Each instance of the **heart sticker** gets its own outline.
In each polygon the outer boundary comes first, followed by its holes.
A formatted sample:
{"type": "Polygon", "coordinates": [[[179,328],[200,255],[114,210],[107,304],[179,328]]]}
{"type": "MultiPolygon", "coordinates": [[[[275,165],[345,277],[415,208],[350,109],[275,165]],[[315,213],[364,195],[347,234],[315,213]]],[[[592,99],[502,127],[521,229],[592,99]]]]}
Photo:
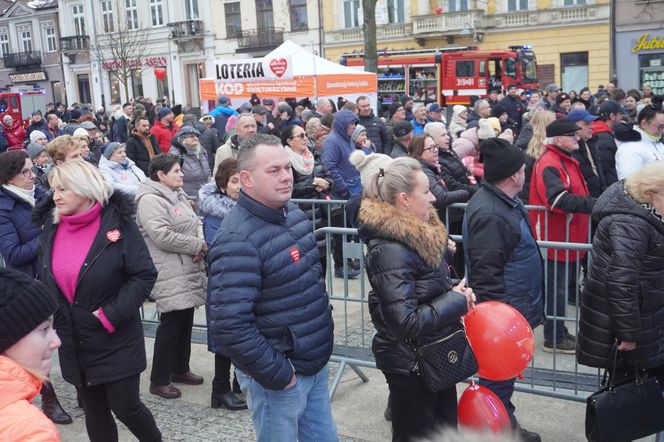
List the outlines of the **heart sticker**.
{"type": "Polygon", "coordinates": [[[294,248],[290,249],[290,253],[291,257],[294,262],[298,262],[300,258],[299,249],[298,251],[297,247],[292,247],[294,248]]]}
{"type": "Polygon", "coordinates": [[[277,77],[281,78],[285,73],[288,67],[288,63],[286,59],[282,58],[280,59],[272,59],[269,64],[271,70],[277,77]]]}
{"type": "Polygon", "coordinates": [[[120,237],[120,233],[119,230],[115,229],[107,232],[106,236],[108,240],[114,243],[118,241],[120,237]]]}

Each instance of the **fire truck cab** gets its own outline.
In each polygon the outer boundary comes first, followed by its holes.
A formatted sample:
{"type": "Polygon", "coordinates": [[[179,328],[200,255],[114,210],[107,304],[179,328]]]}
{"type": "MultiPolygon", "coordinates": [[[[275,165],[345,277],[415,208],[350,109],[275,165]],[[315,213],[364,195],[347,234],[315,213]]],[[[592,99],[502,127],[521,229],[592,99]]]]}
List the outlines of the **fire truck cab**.
{"type": "MultiPolygon", "coordinates": [[[[480,50],[476,47],[454,47],[407,51],[381,51],[378,55],[378,96],[384,110],[400,96],[407,95],[411,96],[415,102],[429,103],[436,102],[442,106],[458,104],[469,105],[472,97],[485,97],[492,89],[498,89],[503,93],[510,84],[516,84],[525,91],[538,88],[536,57],[530,46],[510,46],[508,50],[480,50]]],[[[340,64],[359,67],[364,66],[364,57],[360,54],[348,54],[341,57],[340,64]]]]}

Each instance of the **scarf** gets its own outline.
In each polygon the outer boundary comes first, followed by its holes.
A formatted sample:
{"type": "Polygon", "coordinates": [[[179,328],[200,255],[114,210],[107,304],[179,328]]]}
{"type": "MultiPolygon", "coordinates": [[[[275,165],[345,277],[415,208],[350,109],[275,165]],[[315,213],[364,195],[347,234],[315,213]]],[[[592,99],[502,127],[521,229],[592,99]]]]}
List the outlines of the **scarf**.
{"type": "Polygon", "coordinates": [[[288,146],[285,147],[293,168],[301,175],[310,175],[313,173],[315,161],[313,156],[311,152],[307,149],[301,154],[297,153],[288,146]]]}
{"type": "Polygon", "coordinates": [[[660,221],[664,223],[664,216],[658,212],[656,208],[649,203],[641,203],[640,205],[649,212],[656,218],[660,221]]]}
{"type": "Polygon", "coordinates": [[[28,190],[21,188],[11,184],[3,184],[2,187],[8,191],[14,194],[26,202],[32,206],[30,207],[35,207],[35,186],[33,185],[32,189],[28,190]]]}
{"type": "Polygon", "coordinates": [[[149,136],[147,137],[142,135],[141,133],[134,129],[133,131],[134,135],[138,137],[141,141],[146,149],[149,155],[149,158],[152,159],[155,157],[155,152],[150,139],[149,140],[149,136]]]}

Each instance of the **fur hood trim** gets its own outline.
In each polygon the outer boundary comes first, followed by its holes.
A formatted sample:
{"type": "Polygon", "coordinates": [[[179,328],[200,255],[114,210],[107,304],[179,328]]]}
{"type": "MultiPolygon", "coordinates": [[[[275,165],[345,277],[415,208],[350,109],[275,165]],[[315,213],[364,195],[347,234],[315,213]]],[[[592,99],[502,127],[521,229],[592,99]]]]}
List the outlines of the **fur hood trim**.
{"type": "Polygon", "coordinates": [[[394,205],[366,198],[362,200],[359,212],[359,219],[362,224],[373,232],[373,236],[394,240],[403,244],[419,255],[430,266],[436,268],[440,266],[447,248],[448,233],[444,225],[439,218],[435,209],[430,209],[430,218],[428,224],[410,214],[397,209],[394,205]]]}
{"type": "Polygon", "coordinates": [[[237,202],[227,195],[220,192],[215,183],[207,183],[200,188],[198,204],[200,213],[205,216],[211,216],[222,219],[236,206],[237,202]]]}
{"type": "MultiPolygon", "coordinates": [[[[133,222],[136,212],[136,206],[134,201],[131,196],[116,190],[109,199],[108,203],[104,206],[103,210],[115,210],[118,214],[120,219],[126,222],[133,222]]],[[[55,205],[52,192],[41,201],[34,209],[32,213],[32,223],[38,226],[44,226],[49,223],[52,223],[53,217],[53,212],[55,205]]]]}

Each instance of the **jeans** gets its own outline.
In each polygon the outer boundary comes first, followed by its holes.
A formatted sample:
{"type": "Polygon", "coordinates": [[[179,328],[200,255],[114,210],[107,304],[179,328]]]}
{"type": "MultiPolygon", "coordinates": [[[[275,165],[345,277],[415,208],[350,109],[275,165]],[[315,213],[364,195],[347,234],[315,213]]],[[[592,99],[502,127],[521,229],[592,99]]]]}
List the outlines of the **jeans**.
{"type": "Polygon", "coordinates": [[[297,375],[297,381],[294,386],[285,390],[271,390],[265,388],[247,374],[236,368],[236,374],[242,390],[247,396],[247,404],[252,416],[252,420],[256,434],[257,442],[281,442],[306,441],[329,442],[338,440],[336,426],[332,417],[328,386],[328,379],[329,369],[326,365],[320,372],[312,376],[297,375]]]}
{"type": "Polygon", "coordinates": [[[412,371],[408,376],[388,373],[384,373],[389,387],[392,412],[392,442],[407,442],[428,436],[440,427],[448,427],[457,428],[457,402],[456,387],[454,386],[436,393],[431,391],[426,388],[420,376],[412,371]]]}
{"type": "Polygon", "coordinates": [[[161,441],[161,434],[156,425],[153,415],[141,401],[139,397],[140,375],[137,374],[128,378],[104,384],[93,386],[82,386],[77,388],[83,403],[87,433],[91,442],[118,442],[117,427],[111,411],[128,428],[139,441],[161,441]]]}
{"type": "Polygon", "coordinates": [[[492,391],[501,401],[504,405],[510,419],[511,427],[515,429],[518,423],[514,414],[515,408],[511,401],[512,396],[514,391],[514,387],[516,378],[514,378],[502,381],[494,381],[482,378],[480,378],[478,383],[492,391]]]}
{"type": "Polygon", "coordinates": [[[194,307],[188,309],[161,313],[160,321],[155,338],[152,367],[150,379],[155,385],[165,386],[170,384],[170,374],[183,374],[190,371],[189,365],[191,350],[191,340],[194,312],[194,307]]]}
{"type": "Polygon", "coordinates": [[[564,320],[560,318],[564,318],[566,314],[567,294],[575,292],[577,263],[571,262],[569,263],[566,274],[565,262],[561,262],[548,260],[546,264],[546,312],[547,316],[551,316],[556,315],[559,319],[555,319],[555,325],[553,319],[546,319],[544,326],[544,340],[550,342],[554,342],[554,327],[556,342],[559,342],[564,339],[568,331],[564,324],[564,320]],[[555,300],[555,310],[554,307],[554,298],[555,300]]]}

